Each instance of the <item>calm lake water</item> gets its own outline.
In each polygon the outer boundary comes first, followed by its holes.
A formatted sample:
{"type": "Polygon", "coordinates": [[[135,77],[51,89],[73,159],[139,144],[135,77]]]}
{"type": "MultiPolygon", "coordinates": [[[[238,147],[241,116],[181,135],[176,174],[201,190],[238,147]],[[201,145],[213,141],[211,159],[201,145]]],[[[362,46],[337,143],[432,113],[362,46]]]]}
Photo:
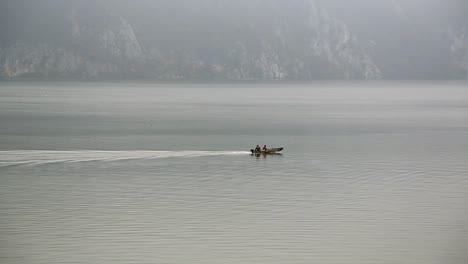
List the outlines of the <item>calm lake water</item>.
{"type": "Polygon", "coordinates": [[[217,263],[318,263],[459,264],[468,262],[468,83],[393,82],[389,83],[335,83],[252,85],[198,85],[126,83],[0,83],[0,264],[56,263],[217,263]],[[252,157],[247,151],[256,144],[285,147],[283,155],[252,157]]]}

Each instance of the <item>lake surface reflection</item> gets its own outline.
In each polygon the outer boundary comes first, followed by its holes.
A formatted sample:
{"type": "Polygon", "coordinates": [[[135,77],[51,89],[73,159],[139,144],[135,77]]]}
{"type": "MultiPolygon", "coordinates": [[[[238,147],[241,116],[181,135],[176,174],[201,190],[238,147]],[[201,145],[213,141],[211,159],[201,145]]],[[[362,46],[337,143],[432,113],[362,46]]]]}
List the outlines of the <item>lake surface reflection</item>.
{"type": "Polygon", "coordinates": [[[319,83],[307,85],[164,85],[124,83],[0,83],[0,263],[6,263],[351,263],[406,263],[410,264],[468,263],[468,90],[463,83],[402,83],[319,83]],[[247,151],[257,144],[284,147],[283,155],[253,156],[247,151]]]}

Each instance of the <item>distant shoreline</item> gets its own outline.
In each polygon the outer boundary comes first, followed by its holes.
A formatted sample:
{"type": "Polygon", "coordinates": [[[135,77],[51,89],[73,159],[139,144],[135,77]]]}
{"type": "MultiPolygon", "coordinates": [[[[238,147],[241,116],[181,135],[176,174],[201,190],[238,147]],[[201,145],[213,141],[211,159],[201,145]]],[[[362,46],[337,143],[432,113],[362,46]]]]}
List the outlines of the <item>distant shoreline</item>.
{"type": "Polygon", "coordinates": [[[467,82],[468,78],[440,79],[373,79],[369,80],[363,79],[325,79],[303,80],[265,80],[253,79],[239,80],[217,79],[212,80],[202,79],[181,79],[177,80],[171,79],[145,78],[100,78],[92,79],[70,78],[29,78],[22,77],[18,78],[0,78],[0,83],[31,82],[69,82],[92,83],[104,83],[108,82],[115,83],[121,82],[128,83],[126,82],[149,83],[172,84],[296,84],[319,83],[374,83],[397,82],[467,82]]]}

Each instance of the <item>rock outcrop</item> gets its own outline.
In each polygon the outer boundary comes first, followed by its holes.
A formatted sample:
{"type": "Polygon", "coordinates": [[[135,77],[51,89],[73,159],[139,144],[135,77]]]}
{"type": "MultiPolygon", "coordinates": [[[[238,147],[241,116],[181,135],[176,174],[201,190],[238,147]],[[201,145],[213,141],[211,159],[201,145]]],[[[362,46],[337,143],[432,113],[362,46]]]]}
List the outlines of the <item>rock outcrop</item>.
{"type": "Polygon", "coordinates": [[[460,75],[468,79],[468,30],[463,29],[456,32],[452,32],[451,36],[453,37],[451,48],[453,60],[460,72],[460,75]]]}

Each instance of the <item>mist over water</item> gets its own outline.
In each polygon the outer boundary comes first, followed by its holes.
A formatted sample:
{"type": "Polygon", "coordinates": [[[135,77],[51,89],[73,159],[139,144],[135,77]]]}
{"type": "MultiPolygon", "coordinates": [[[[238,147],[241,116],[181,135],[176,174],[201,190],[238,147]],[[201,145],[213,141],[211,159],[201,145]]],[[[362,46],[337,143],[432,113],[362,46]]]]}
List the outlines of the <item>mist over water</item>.
{"type": "Polygon", "coordinates": [[[466,83],[441,82],[330,83],[257,85],[251,84],[170,85],[142,83],[0,83],[0,263],[412,263],[466,263],[468,236],[468,93],[466,83]],[[256,144],[285,148],[282,155],[255,157],[248,153],[256,144]]]}

